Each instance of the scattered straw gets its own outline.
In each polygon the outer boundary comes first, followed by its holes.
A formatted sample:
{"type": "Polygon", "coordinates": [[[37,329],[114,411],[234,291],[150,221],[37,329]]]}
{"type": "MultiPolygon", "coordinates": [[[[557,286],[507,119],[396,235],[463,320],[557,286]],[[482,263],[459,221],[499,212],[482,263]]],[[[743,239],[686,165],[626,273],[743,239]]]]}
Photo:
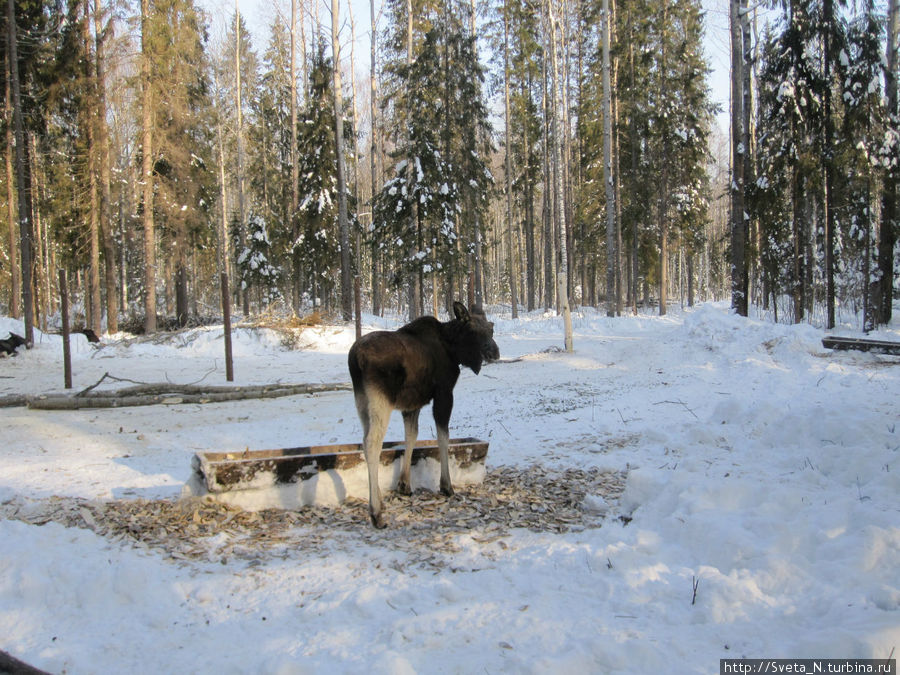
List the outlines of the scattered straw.
{"type": "Polygon", "coordinates": [[[110,540],[152,549],[178,560],[227,562],[234,558],[258,564],[266,559],[320,554],[339,546],[363,544],[406,552],[409,563],[440,569],[450,564],[448,556],[458,551],[462,534],[488,549],[493,543],[505,550],[503,539],[516,527],[538,532],[560,533],[601,526],[603,516],[583,510],[584,497],[590,493],[614,502],[624,489],[624,473],[573,469],[558,471],[535,466],[525,469],[502,467],[489,471],[482,485],[460,487],[451,499],[422,490],[407,498],[391,492],[385,495],[386,514],[390,524],[386,530],[376,530],[369,524],[367,502],[352,498],[339,507],[309,506],[296,511],[270,510],[251,512],[205,498],[170,500],[115,500],[105,501],[55,497],[34,501],[17,498],[0,504],[0,517],[40,526],[49,522],[89,529],[110,540]]]}

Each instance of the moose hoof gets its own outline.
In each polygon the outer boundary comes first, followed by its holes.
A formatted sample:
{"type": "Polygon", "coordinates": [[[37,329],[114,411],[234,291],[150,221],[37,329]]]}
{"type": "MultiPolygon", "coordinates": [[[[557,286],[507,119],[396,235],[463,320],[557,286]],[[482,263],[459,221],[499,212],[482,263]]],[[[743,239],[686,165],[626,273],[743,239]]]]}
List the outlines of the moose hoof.
{"type": "Polygon", "coordinates": [[[406,496],[411,496],[412,494],[410,483],[401,479],[398,483],[396,490],[399,494],[406,496]]]}
{"type": "Polygon", "coordinates": [[[373,526],[377,529],[383,529],[388,525],[384,517],[381,513],[376,514],[370,511],[370,516],[373,526]]]}
{"type": "Polygon", "coordinates": [[[455,493],[453,487],[449,482],[445,483],[442,482],[441,485],[440,490],[442,494],[448,497],[452,497],[455,493]]]}

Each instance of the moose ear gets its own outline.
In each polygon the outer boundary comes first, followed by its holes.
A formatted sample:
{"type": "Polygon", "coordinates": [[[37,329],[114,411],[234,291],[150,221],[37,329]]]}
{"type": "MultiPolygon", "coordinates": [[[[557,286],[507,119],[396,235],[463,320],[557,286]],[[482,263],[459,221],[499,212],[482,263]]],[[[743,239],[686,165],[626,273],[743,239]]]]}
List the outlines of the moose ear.
{"type": "Polygon", "coordinates": [[[469,322],[470,318],[469,312],[463,304],[456,300],[453,304],[453,308],[456,319],[464,323],[469,322]]]}

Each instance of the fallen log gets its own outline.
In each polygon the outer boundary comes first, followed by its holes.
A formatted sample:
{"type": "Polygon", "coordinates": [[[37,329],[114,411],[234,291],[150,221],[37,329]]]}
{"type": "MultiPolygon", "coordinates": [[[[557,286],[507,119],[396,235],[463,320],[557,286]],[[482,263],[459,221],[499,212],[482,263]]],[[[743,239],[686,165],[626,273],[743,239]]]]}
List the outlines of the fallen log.
{"type": "Polygon", "coordinates": [[[73,395],[61,394],[48,394],[26,397],[27,405],[30,409],[53,410],[75,410],[89,408],[111,408],[150,405],[201,404],[251,399],[273,398],[336,391],[350,390],[352,386],[348,383],[299,384],[287,385],[217,386],[183,385],[164,383],[152,383],[110,391],[82,393],[73,395]]]}
{"type": "Polygon", "coordinates": [[[4,651],[0,650],[0,673],[7,673],[11,675],[49,675],[47,672],[36,668],[16,658],[4,651]]]}
{"type": "Polygon", "coordinates": [[[24,406],[27,404],[27,395],[12,394],[8,395],[0,396],[0,408],[24,406]]]}
{"type": "Polygon", "coordinates": [[[827,337],[822,339],[822,343],[825,348],[843,350],[854,350],[893,355],[900,355],[900,343],[896,342],[861,338],[835,337],[827,337]]]}

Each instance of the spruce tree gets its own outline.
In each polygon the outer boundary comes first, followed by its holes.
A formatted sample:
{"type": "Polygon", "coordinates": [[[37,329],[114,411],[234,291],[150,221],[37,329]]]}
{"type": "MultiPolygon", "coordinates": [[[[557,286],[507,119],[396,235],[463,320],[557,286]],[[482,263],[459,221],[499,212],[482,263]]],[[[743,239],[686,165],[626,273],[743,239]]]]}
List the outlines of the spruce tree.
{"type": "Polygon", "coordinates": [[[258,302],[263,308],[281,297],[279,286],[280,272],[278,266],[272,262],[273,248],[269,238],[265,218],[251,210],[247,216],[246,246],[239,254],[237,260],[243,290],[254,292],[258,302]]]}
{"type": "Polygon", "coordinates": [[[405,6],[396,2],[391,4],[394,32],[389,30],[387,44],[395,46],[386,68],[388,75],[386,104],[394,121],[387,131],[394,141],[394,169],[376,200],[374,234],[383,251],[387,252],[399,278],[411,283],[429,278],[436,306],[441,282],[446,285],[448,301],[456,281],[468,270],[466,258],[475,253],[478,236],[472,223],[479,223],[494,179],[487,168],[490,128],[481,90],[484,77],[471,34],[459,7],[451,6],[443,15],[424,3],[414,9],[414,60],[408,65],[404,53],[399,50],[399,26],[406,26],[405,6]]]}
{"type": "MultiPolygon", "coordinates": [[[[325,45],[320,40],[310,59],[310,81],[305,108],[301,112],[299,123],[299,208],[300,236],[292,243],[306,274],[313,302],[320,300],[330,307],[334,298],[335,280],[339,279],[340,267],[338,219],[337,170],[335,147],[331,60],[325,54],[325,45]]],[[[348,142],[353,130],[348,122],[344,127],[344,143],[348,142]]]]}

